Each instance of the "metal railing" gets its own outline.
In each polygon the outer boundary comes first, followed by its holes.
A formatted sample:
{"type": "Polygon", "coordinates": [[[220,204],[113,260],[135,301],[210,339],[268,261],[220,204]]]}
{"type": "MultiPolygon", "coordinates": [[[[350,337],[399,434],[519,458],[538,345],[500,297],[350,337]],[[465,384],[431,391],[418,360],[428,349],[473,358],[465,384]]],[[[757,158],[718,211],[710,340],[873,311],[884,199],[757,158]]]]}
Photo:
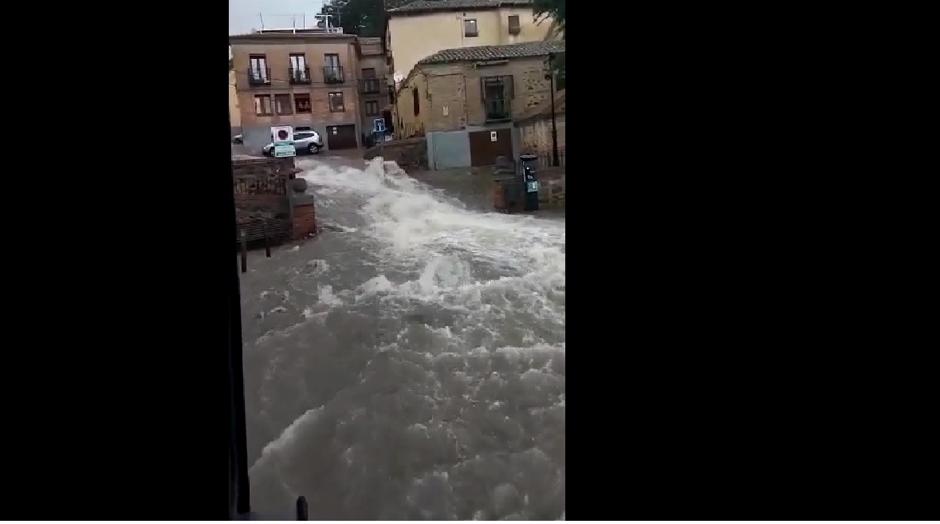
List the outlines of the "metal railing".
{"type": "Polygon", "coordinates": [[[381,90],[381,80],[377,78],[367,78],[360,80],[360,89],[363,94],[379,94],[381,90]]]}
{"type": "Polygon", "coordinates": [[[342,66],[324,66],[323,69],[324,82],[330,84],[340,84],[345,82],[344,77],[343,70],[342,66]]]}
{"type": "Polygon", "coordinates": [[[270,68],[265,68],[263,71],[259,69],[249,69],[247,74],[249,85],[255,86],[260,85],[270,85],[271,81],[271,72],[270,68]]]}
{"type": "Polygon", "coordinates": [[[511,119],[511,114],[510,101],[503,99],[485,99],[484,102],[486,114],[486,120],[489,121],[511,119]]]}
{"type": "Polygon", "coordinates": [[[289,67],[289,80],[291,84],[311,84],[311,79],[308,67],[301,68],[297,68],[289,67]]]}

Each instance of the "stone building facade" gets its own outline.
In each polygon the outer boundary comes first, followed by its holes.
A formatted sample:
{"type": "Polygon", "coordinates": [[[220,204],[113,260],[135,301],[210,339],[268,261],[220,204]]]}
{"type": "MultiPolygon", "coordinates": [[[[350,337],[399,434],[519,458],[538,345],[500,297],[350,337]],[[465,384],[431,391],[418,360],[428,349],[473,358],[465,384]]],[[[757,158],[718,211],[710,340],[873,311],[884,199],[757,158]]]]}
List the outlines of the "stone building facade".
{"type": "Polygon", "coordinates": [[[420,61],[398,91],[396,104],[398,119],[395,136],[400,139],[426,135],[428,142],[428,160],[431,168],[463,167],[493,164],[497,156],[517,157],[521,150],[519,132],[512,124],[516,118],[548,106],[552,97],[548,60],[549,54],[564,52],[564,42],[549,41],[443,50],[420,61]]]}
{"type": "MultiPolygon", "coordinates": [[[[552,140],[552,115],[550,105],[544,105],[519,116],[514,123],[519,132],[520,143],[523,154],[534,154],[539,156],[542,164],[547,164],[546,160],[551,158],[553,145],[552,140]]],[[[561,159],[564,159],[566,129],[565,124],[565,90],[556,93],[555,102],[555,121],[557,144],[561,159]]]]}

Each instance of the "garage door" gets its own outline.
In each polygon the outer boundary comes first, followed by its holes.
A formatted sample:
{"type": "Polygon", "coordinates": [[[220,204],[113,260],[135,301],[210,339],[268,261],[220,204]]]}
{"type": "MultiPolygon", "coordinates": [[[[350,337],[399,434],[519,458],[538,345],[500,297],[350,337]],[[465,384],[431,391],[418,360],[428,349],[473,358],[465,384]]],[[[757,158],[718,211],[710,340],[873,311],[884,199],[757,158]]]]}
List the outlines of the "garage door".
{"type": "Polygon", "coordinates": [[[471,162],[471,166],[483,166],[495,164],[497,156],[504,156],[512,160],[512,148],[511,129],[506,128],[493,130],[470,132],[469,135],[471,162]]]}
{"type": "Polygon", "coordinates": [[[329,150],[340,149],[357,148],[357,143],[355,125],[340,125],[336,126],[327,126],[327,145],[329,150]]]}

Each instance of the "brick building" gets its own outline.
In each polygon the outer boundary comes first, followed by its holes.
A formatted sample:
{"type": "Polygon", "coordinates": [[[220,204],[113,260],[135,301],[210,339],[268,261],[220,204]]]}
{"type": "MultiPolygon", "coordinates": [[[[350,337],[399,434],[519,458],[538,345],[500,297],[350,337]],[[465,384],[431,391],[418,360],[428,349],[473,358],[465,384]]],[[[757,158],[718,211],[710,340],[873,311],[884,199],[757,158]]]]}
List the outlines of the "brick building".
{"type": "Polygon", "coordinates": [[[376,119],[383,119],[384,125],[389,129],[392,124],[391,104],[389,96],[390,90],[386,84],[386,57],[381,38],[377,37],[357,37],[357,48],[359,60],[359,88],[361,104],[360,110],[361,120],[360,124],[363,136],[362,140],[366,143],[370,143],[372,130],[376,127],[376,119]]]}
{"type": "Polygon", "coordinates": [[[269,127],[276,125],[304,126],[320,132],[327,150],[353,148],[361,145],[363,122],[361,116],[360,73],[357,40],[355,35],[304,29],[289,32],[267,31],[230,37],[235,77],[235,88],[244,143],[249,151],[257,152],[271,140],[269,127]]]}
{"type": "Polygon", "coordinates": [[[442,50],[419,61],[398,90],[396,105],[399,119],[395,137],[404,138],[423,135],[427,137],[429,167],[435,168],[492,165],[497,156],[517,157],[521,153],[520,132],[512,124],[516,117],[529,114],[549,105],[552,94],[550,80],[545,76],[550,72],[548,55],[564,53],[564,42],[552,40],[505,45],[469,47],[442,50]]]}

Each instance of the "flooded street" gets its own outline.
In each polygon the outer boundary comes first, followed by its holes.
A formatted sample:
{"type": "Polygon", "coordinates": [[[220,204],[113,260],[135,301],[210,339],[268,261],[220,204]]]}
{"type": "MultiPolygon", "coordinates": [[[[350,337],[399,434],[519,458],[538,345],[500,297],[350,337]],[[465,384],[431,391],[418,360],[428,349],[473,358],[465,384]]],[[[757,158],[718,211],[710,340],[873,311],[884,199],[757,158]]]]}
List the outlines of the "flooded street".
{"type": "Polygon", "coordinates": [[[565,515],[565,229],[563,212],[543,212],[533,216],[489,213],[486,180],[477,175],[417,174],[417,179],[383,162],[324,157],[297,158],[314,198],[322,235],[311,241],[281,246],[267,259],[262,251],[249,253],[249,270],[241,279],[248,447],[253,511],[277,518],[290,518],[297,495],[308,498],[310,519],[559,519],[565,515]]]}

